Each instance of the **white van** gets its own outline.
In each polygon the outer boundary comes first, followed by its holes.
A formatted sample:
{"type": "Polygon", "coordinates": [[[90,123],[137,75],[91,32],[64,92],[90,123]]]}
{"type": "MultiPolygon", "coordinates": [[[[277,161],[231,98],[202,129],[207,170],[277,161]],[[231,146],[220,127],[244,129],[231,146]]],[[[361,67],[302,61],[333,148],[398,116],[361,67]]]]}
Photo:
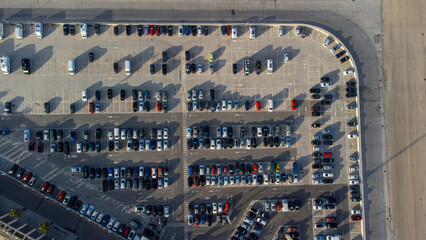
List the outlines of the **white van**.
{"type": "Polygon", "coordinates": [[[80,32],[83,39],[87,39],[87,24],[85,23],[81,23],[80,26],[80,32]]]}
{"type": "Polygon", "coordinates": [[[267,59],[267,66],[268,74],[272,74],[273,72],[273,60],[271,59],[267,59]]]}
{"type": "Polygon", "coordinates": [[[0,58],[1,67],[1,71],[2,70],[4,74],[9,74],[10,72],[10,60],[8,56],[4,56],[0,58]]]}
{"type": "Polygon", "coordinates": [[[273,111],[273,100],[272,99],[268,99],[268,111],[271,112],[273,111]]]}
{"type": "Polygon", "coordinates": [[[130,60],[125,60],[125,71],[126,75],[131,75],[131,64],[130,60]]]}
{"type": "Polygon", "coordinates": [[[43,38],[43,27],[42,23],[38,22],[36,22],[35,25],[35,32],[38,38],[41,39],[43,38]]]}
{"type": "Polygon", "coordinates": [[[18,39],[22,39],[23,37],[23,25],[21,24],[16,24],[15,29],[15,37],[18,39]]]}
{"type": "Polygon", "coordinates": [[[120,129],[118,128],[114,128],[114,138],[115,140],[119,140],[120,138],[120,129]]]}
{"type": "Polygon", "coordinates": [[[289,211],[288,200],[287,199],[283,199],[282,202],[282,211],[284,212],[288,212],[289,211]]]}
{"type": "Polygon", "coordinates": [[[0,40],[3,39],[4,35],[4,27],[3,23],[0,23],[0,40]]]}
{"type": "Polygon", "coordinates": [[[87,95],[87,91],[86,90],[82,90],[82,101],[87,101],[88,99],[87,95]]]}
{"type": "Polygon", "coordinates": [[[75,61],[73,60],[68,60],[68,70],[70,75],[74,75],[75,73],[75,61]]]}
{"type": "Polygon", "coordinates": [[[236,26],[232,26],[232,31],[231,29],[232,35],[232,39],[236,39],[237,37],[237,27],[236,26]]]}

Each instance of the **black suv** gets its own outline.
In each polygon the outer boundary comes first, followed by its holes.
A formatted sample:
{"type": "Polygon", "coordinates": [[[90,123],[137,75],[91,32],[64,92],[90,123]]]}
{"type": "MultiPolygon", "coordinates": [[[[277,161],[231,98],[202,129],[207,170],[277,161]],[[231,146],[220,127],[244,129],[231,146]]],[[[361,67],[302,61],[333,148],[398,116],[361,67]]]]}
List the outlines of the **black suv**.
{"type": "Polygon", "coordinates": [[[260,74],[261,70],[261,61],[257,61],[256,64],[256,74],[260,74]]]}
{"type": "Polygon", "coordinates": [[[117,74],[119,72],[119,68],[118,63],[114,63],[113,66],[114,73],[117,74]]]}
{"type": "Polygon", "coordinates": [[[167,53],[168,52],[164,51],[162,53],[162,61],[165,62],[168,60],[167,53]]]}
{"type": "Polygon", "coordinates": [[[26,58],[22,58],[22,69],[24,73],[25,74],[29,75],[30,73],[30,60],[26,58]]]}
{"type": "Polygon", "coordinates": [[[126,35],[129,36],[131,35],[131,27],[132,26],[128,25],[126,27],[126,35]]]}
{"type": "Polygon", "coordinates": [[[120,93],[120,100],[124,101],[125,99],[125,90],[121,90],[120,93]]]}
{"type": "Polygon", "coordinates": [[[165,75],[167,74],[167,64],[162,64],[162,74],[165,75]]]}

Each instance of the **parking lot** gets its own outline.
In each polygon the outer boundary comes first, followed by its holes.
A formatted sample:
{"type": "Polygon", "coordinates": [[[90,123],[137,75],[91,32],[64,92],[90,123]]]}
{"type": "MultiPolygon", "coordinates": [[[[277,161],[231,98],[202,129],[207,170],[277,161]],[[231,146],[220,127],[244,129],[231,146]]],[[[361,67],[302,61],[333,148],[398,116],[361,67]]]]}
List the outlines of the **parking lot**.
{"type": "MultiPolygon", "coordinates": [[[[154,220],[131,211],[131,206],[159,202],[171,207],[170,228],[161,231],[166,240],[178,228],[177,234],[182,238],[199,239],[207,235],[229,237],[251,200],[283,197],[282,191],[298,196],[302,203],[301,211],[284,217],[287,223],[300,225],[302,239],[312,239],[319,232],[313,227],[317,219],[329,214],[310,210],[312,198],[325,192],[337,191],[336,197],[341,199],[336,210],[338,229],[333,233],[355,237],[361,232],[360,225],[349,220],[350,212],[359,203],[349,203],[344,196],[349,197],[348,186],[349,167],[358,164],[349,158],[357,156],[357,139],[348,139],[347,134],[356,132],[356,127],[348,126],[348,122],[356,121],[356,109],[347,109],[347,105],[356,103],[356,98],[346,98],[347,81],[352,81],[354,75],[344,75],[343,71],[352,68],[350,61],[341,64],[329,50],[338,43],[333,42],[327,47],[322,46],[327,36],[321,32],[308,28],[305,39],[295,35],[295,26],[284,26],[283,36],[278,37],[278,26],[256,26],[256,39],[250,39],[248,27],[238,27],[237,39],[222,35],[220,27],[210,26],[208,36],[178,36],[176,25],[173,36],[138,36],[135,25],[129,37],[124,32],[115,37],[111,26],[101,26],[101,34],[97,36],[89,24],[89,39],[82,39],[77,29],[76,36],[63,36],[61,25],[45,25],[45,38],[39,40],[33,33],[33,26],[24,25],[24,40],[15,40],[12,26],[5,25],[5,37],[0,44],[1,54],[11,58],[11,73],[1,81],[1,104],[12,102],[12,114],[3,113],[4,107],[0,107],[4,128],[11,129],[11,135],[2,138],[3,157],[11,162],[16,162],[82,199],[89,198],[98,208],[109,209],[110,213],[127,222],[136,217],[145,224],[154,220]],[[291,174],[294,161],[299,165],[299,182],[267,186],[238,186],[218,188],[207,187],[197,188],[188,186],[188,166],[194,165],[220,163],[233,164],[237,162],[250,164],[261,162],[280,162],[281,168],[278,173],[291,174]],[[170,170],[170,186],[168,191],[102,191],[102,184],[85,180],[78,174],[70,174],[71,167],[84,166],[98,168],[145,166],[168,165],[170,170]],[[23,142],[23,129],[31,129],[31,141],[36,142],[36,132],[46,129],[62,129],[67,137],[72,130],[77,132],[77,142],[81,141],[81,132],[87,129],[94,131],[97,127],[102,129],[100,152],[76,153],[76,143],[70,140],[70,154],[50,153],[51,141],[44,141],[44,153],[27,152],[28,145],[23,142]],[[107,132],[115,128],[145,128],[146,134],[151,134],[153,128],[169,128],[169,149],[161,151],[127,151],[123,140],[119,152],[108,151],[107,132]],[[217,127],[231,127],[236,136],[244,126],[247,130],[244,140],[257,138],[257,148],[197,149],[189,148],[187,130],[194,127],[210,127],[210,135],[216,135],[217,127]],[[196,200],[200,202],[210,200],[229,201],[233,207],[230,218],[231,223],[226,226],[202,227],[188,226],[188,202],[196,200]],[[239,109],[217,111],[188,109],[187,91],[203,90],[205,101],[238,101],[239,109]],[[314,136],[328,135],[332,135],[332,145],[322,145],[320,152],[330,153],[333,169],[312,169],[314,136]],[[279,138],[290,137],[291,146],[268,147],[263,145],[264,136],[251,136],[251,127],[266,127],[280,125],[279,138]],[[142,101],[149,103],[151,110],[133,113],[132,89],[150,91],[150,99],[142,101]],[[168,113],[156,110],[156,91],[167,91],[168,113]],[[333,173],[333,183],[314,186],[314,173],[333,173]],[[31,59],[31,75],[24,75],[20,68],[20,60],[23,56],[31,59]],[[185,73],[185,63],[203,64],[202,73],[185,73]],[[90,102],[100,103],[100,113],[89,114],[90,102]],[[70,59],[75,60],[76,75],[69,75],[67,67],[70,59]],[[131,75],[125,75],[124,60],[132,60],[131,75]],[[266,59],[273,59],[273,74],[267,74],[266,59]],[[322,76],[330,79],[331,87],[319,87],[322,76]],[[251,67],[250,74],[244,75],[244,61],[250,59],[251,67]],[[312,88],[320,88],[320,99],[312,99],[312,88]],[[331,105],[322,104],[325,95],[332,95],[331,105]],[[44,114],[44,102],[50,102],[50,114],[44,114]],[[312,106],[320,108],[320,116],[312,116],[312,106]],[[213,74],[209,68],[209,54],[213,54],[213,74]],[[258,75],[255,70],[255,61],[263,62],[258,75]],[[268,113],[268,100],[273,100],[273,111],[268,113]],[[114,75],[113,65],[117,61],[120,71],[114,75]],[[162,51],[167,51],[168,60],[164,63],[162,59],[162,51]],[[161,73],[162,64],[167,64],[167,75],[161,73]],[[94,62],[89,62],[88,52],[94,52],[94,62]],[[75,104],[77,112],[70,114],[70,104],[75,104]],[[87,90],[88,101],[82,99],[82,90],[87,90]],[[291,134],[287,136],[283,129],[291,125],[291,134]],[[120,100],[120,90],[126,91],[125,100],[120,100]],[[97,89],[101,92],[100,100],[94,100],[97,89]],[[290,102],[294,98],[297,108],[293,111],[290,102]],[[113,97],[107,98],[107,89],[112,89],[113,97]],[[186,61],[185,51],[190,51],[190,60],[186,61]],[[155,74],[150,73],[150,64],[155,66],[155,74]],[[289,53],[289,61],[285,62],[284,53],[289,53]],[[233,74],[233,64],[237,65],[237,73],[233,74]],[[214,100],[209,94],[212,88],[215,94],[214,100]],[[312,128],[313,123],[321,124],[319,128],[312,128]],[[248,100],[248,111],[244,106],[248,100]],[[256,109],[257,101],[261,109],[256,109]],[[330,131],[324,135],[323,129],[330,131]]],[[[276,213],[260,236],[271,239],[282,222],[282,213],[276,213]]],[[[9,168],[10,162],[3,162],[2,170],[9,168]]]]}

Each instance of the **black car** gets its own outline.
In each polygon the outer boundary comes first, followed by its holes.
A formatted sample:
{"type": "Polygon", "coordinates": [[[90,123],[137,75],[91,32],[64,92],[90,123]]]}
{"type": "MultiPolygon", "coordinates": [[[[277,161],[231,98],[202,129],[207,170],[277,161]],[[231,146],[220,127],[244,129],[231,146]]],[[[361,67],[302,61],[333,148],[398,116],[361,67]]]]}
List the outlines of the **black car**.
{"type": "Polygon", "coordinates": [[[321,124],[319,123],[313,123],[312,126],[313,128],[317,128],[321,127],[321,124]]]}
{"type": "Polygon", "coordinates": [[[75,105],[76,104],[70,104],[70,113],[75,113],[76,112],[75,105]]]}
{"type": "Polygon", "coordinates": [[[299,210],[300,208],[300,204],[299,200],[294,200],[294,204],[295,210],[299,210]]]}
{"type": "Polygon", "coordinates": [[[329,184],[333,183],[333,179],[324,179],[321,181],[325,184],[329,184]]]}
{"type": "Polygon", "coordinates": [[[321,91],[321,89],[319,88],[311,88],[310,91],[310,93],[320,93],[321,91]]]}
{"type": "Polygon", "coordinates": [[[321,152],[315,152],[311,154],[313,155],[311,156],[316,157],[321,157],[322,156],[321,152]]]}
{"type": "Polygon", "coordinates": [[[190,74],[191,72],[191,66],[188,62],[185,66],[185,70],[187,74],[190,74]]]}
{"type": "Polygon", "coordinates": [[[334,159],[332,158],[325,158],[321,161],[323,161],[323,163],[333,163],[334,161],[334,159]]]}
{"type": "Polygon", "coordinates": [[[113,93],[112,89],[108,89],[107,91],[107,95],[108,99],[112,99],[113,97],[113,93]]]}
{"type": "Polygon", "coordinates": [[[104,192],[108,190],[108,184],[107,180],[103,180],[102,183],[102,188],[104,192]]]}
{"type": "Polygon", "coordinates": [[[100,90],[96,90],[95,93],[95,97],[96,101],[100,101],[101,97],[100,92],[100,90]]]}
{"type": "Polygon", "coordinates": [[[337,223],[327,223],[326,226],[328,228],[337,228],[338,224],[337,226],[337,223]]]}
{"type": "Polygon", "coordinates": [[[195,26],[191,26],[191,31],[193,36],[196,36],[197,34],[197,27],[195,26]]]}
{"type": "Polygon", "coordinates": [[[332,135],[323,135],[323,138],[329,140],[333,139],[332,138],[332,135]]]}
{"type": "Polygon", "coordinates": [[[203,29],[203,33],[206,37],[207,36],[209,32],[208,31],[208,26],[204,26],[203,29]]]}
{"type": "Polygon", "coordinates": [[[78,199],[77,196],[72,196],[67,205],[68,207],[73,208],[76,203],[78,199]]]}
{"type": "Polygon", "coordinates": [[[317,140],[313,140],[312,143],[312,145],[321,145],[321,141],[317,140]]]}
{"type": "Polygon", "coordinates": [[[173,35],[173,28],[170,24],[167,28],[168,32],[168,35],[171,36],[173,35]]]}
{"type": "Polygon", "coordinates": [[[138,97],[138,91],[135,89],[133,89],[132,92],[132,99],[133,101],[137,101],[138,97]]]}
{"type": "Polygon", "coordinates": [[[233,73],[236,74],[237,72],[237,64],[233,64],[233,73]]]}
{"type": "Polygon", "coordinates": [[[276,146],[277,148],[280,144],[280,139],[277,135],[274,139],[275,148],[276,146]]]}
{"type": "Polygon", "coordinates": [[[190,52],[189,51],[185,51],[185,55],[186,61],[189,61],[190,59],[190,52]]]}
{"type": "Polygon", "coordinates": [[[167,26],[161,26],[162,35],[163,34],[167,34],[167,26]]]}
{"type": "Polygon", "coordinates": [[[63,27],[63,33],[66,37],[69,33],[69,25],[68,24],[64,24],[63,27]]]}
{"type": "Polygon", "coordinates": [[[115,74],[117,74],[119,71],[119,67],[118,63],[113,63],[113,69],[115,74]]]}
{"type": "Polygon", "coordinates": [[[150,64],[150,74],[155,74],[155,64],[150,64]]]}
{"type": "Polygon", "coordinates": [[[333,143],[333,141],[324,141],[323,144],[326,145],[332,145],[333,143]]]}
{"type": "Polygon", "coordinates": [[[355,93],[347,93],[346,96],[348,98],[352,98],[357,97],[357,94],[355,93]]]}
{"type": "Polygon", "coordinates": [[[197,64],[193,63],[190,65],[192,73],[195,73],[196,71],[196,65],[197,64]]]}
{"type": "Polygon", "coordinates": [[[44,112],[47,114],[51,113],[50,112],[50,103],[46,102],[45,104],[44,102],[44,112]]]}
{"type": "Polygon", "coordinates": [[[348,56],[343,57],[345,58],[340,59],[340,62],[341,64],[345,62],[351,58],[348,56]]]}
{"type": "Polygon", "coordinates": [[[252,138],[251,140],[251,144],[253,148],[256,148],[257,146],[257,142],[256,138],[252,138]]]}
{"type": "Polygon", "coordinates": [[[262,130],[263,136],[268,136],[268,129],[265,125],[265,128],[264,126],[262,130]]]}
{"type": "Polygon", "coordinates": [[[123,101],[125,100],[125,90],[124,89],[120,91],[120,100],[123,101]]]}
{"type": "Polygon", "coordinates": [[[69,25],[69,29],[70,33],[72,36],[75,35],[75,25],[69,25]]]}
{"type": "Polygon", "coordinates": [[[162,61],[165,62],[168,60],[167,52],[165,51],[163,51],[162,54],[162,61]]]}
{"type": "Polygon", "coordinates": [[[94,60],[94,53],[93,52],[89,52],[88,56],[89,54],[89,62],[93,62],[94,60]]]}
{"type": "Polygon", "coordinates": [[[320,116],[320,112],[316,111],[317,112],[312,112],[312,116],[320,116]]]}
{"type": "Polygon", "coordinates": [[[11,102],[5,102],[5,112],[8,114],[12,113],[11,108],[11,102]]]}
{"type": "Polygon", "coordinates": [[[167,74],[167,64],[162,64],[162,74],[165,75],[167,74]]]}
{"type": "Polygon", "coordinates": [[[108,149],[109,151],[113,151],[114,147],[114,142],[113,141],[109,141],[108,144],[108,149]]]}
{"type": "Polygon", "coordinates": [[[144,105],[145,111],[149,112],[150,110],[150,103],[147,101],[145,101],[144,105]]]}
{"type": "Polygon", "coordinates": [[[351,121],[347,123],[348,126],[352,126],[353,127],[358,125],[357,121],[351,121]]]}
{"type": "Polygon", "coordinates": [[[313,99],[320,99],[321,97],[322,96],[318,94],[314,94],[310,97],[313,99]]]}
{"type": "Polygon", "coordinates": [[[95,168],[90,168],[89,171],[89,177],[90,179],[94,179],[96,177],[96,173],[95,168]]]}
{"type": "Polygon", "coordinates": [[[351,93],[356,93],[357,91],[357,89],[353,87],[349,87],[351,88],[346,88],[346,92],[351,93]]]}
{"type": "Polygon", "coordinates": [[[78,211],[79,211],[83,203],[81,200],[77,200],[73,207],[72,208],[73,210],[78,211]]]}
{"type": "Polygon", "coordinates": [[[142,36],[143,34],[143,26],[142,25],[138,25],[137,28],[137,30],[138,36],[142,36]]]}
{"type": "Polygon", "coordinates": [[[8,171],[8,174],[12,176],[16,174],[16,173],[19,168],[19,166],[15,164],[16,165],[12,165],[14,166],[8,171]]]}
{"type": "Polygon", "coordinates": [[[100,34],[100,25],[99,24],[95,24],[94,26],[95,34],[98,35],[100,34]]]}
{"type": "Polygon", "coordinates": [[[24,73],[25,74],[29,75],[30,73],[30,60],[27,58],[23,58],[21,59],[22,65],[22,69],[24,73]]]}
{"type": "Polygon", "coordinates": [[[321,105],[331,105],[331,101],[326,100],[322,100],[324,101],[321,101],[321,105]]]}
{"type": "Polygon", "coordinates": [[[346,55],[346,51],[344,50],[340,52],[335,55],[337,57],[335,58],[339,58],[342,57],[345,53],[346,55]]]}
{"type": "Polygon", "coordinates": [[[328,100],[333,98],[332,95],[324,95],[323,97],[324,99],[328,99],[328,100]]]}
{"type": "Polygon", "coordinates": [[[256,74],[260,74],[261,70],[261,61],[256,61],[256,74]]]}
{"type": "Polygon", "coordinates": [[[315,169],[321,169],[322,167],[322,165],[320,164],[312,164],[312,168],[315,169]]]}
{"type": "Polygon", "coordinates": [[[118,26],[114,26],[113,31],[115,36],[118,36],[119,34],[119,27],[118,26]]]}
{"type": "Polygon", "coordinates": [[[349,81],[345,84],[349,87],[355,87],[357,83],[355,82],[357,81],[349,81]]]}

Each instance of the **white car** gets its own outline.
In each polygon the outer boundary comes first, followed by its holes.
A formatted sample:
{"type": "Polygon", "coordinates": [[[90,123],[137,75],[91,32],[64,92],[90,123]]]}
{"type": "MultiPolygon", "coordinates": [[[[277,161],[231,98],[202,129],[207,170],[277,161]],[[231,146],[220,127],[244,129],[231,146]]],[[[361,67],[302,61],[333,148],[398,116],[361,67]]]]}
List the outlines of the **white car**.
{"type": "Polygon", "coordinates": [[[194,221],[193,215],[191,214],[189,214],[188,217],[188,225],[193,225],[194,221]]]}
{"type": "Polygon", "coordinates": [[[199,168],[199,173],[201,176],[205,175],[205,166],[204,165],[200,165],[199,168]]]}
{"type": "Polygon", "coordinates": [[[144,175],[144,168],[145,167],[141,166],[139,168],[139,177],[143,177],[144,175]]]}
{"type": "Polygon", "coordinates": [[[269,178],[268,174],[264,174],[263,176],[264,180],[264,185],[268,185],[269,183],[269,178]]]}
{"type": "Polygon", "coordinates": [[[322,151],[323,149],[323,147],[321,146],[314,146],[313,149],[315,151],[322,151]]]}
{"type": "Polygon", "coordinates": [[[21,24],[16,24],[15,29],[15,37],[18,39],[22,39],[23,37],[23,25],[21,24]]]}
{"type": "Polygon", "coordinates": [[[313,173],[312,176],[312,178],[321,178],[322,177],[320,173],[313,173]]]}
{"type": "Polygon", "coordinates": [[[260,174],[261,173],[263,172],[263,162],[259,162],[258,164],[259,168],[258,170],[260,174]]]}
{"type": "Polygon", "coordinates": [[[202,36],[202,27],[198,25],[197,28],[197,30],[198,36],[202,36]]]}
{"type": "Polygon", "coordinates": [[[87,101],[88,100],[87,96],[87,92],[88,91],[84,90],[82,92],[82,101],[87,101]]]}
{"type": "Polygon", "coordinates": [[[271,211],[276,211],[276,204],[273,200],[271,203],[271,211]]]}
{"type": "Polygon", "coordinates": [[[215,186],[216,184],[216,179],[213,175],[211,178],[211,186],[215,186]]]}
{"type": "Polygon", "coordinates": [[[183,35],[184,29],[182,25],[178,27],[179,31],[179,37],[182,37],[183,35]]]}
{"type": "Polygon", "coordinates": [[[230,185],[234,185],[235,183],[235,177],[233,176],[231,176],[229,177],[230,181],[230,185]]]}
{"type": "Polygon", "coordinates": [[[216,214],[217,212],[217,203],[212,203],[213,209],[213,213],[216,214]]]}
{"type": "Polygon", "coordinates": [[[80,211],[80,214],[85,214],[88,209],[89,205],[88,203],[84,203],[80,211]]]}
{"type": "Polygon", "coordinates": [[[314,184],[322,184],[322,180],[320,179],[315,179],[311,182],[314,184]]]}
{"type": "Polygon", "coordinates": [[[237,27],[236,26],[232,26],[232,30],[231,31],[232,35],[232,39],[236,39],[237,37],[237,27]]]}
{"type": "Polygon", "coordinates": [[[157,129],[157,139],[160,140],[163,138],[162,129],[157,129]]]}
{"type": "Polygon", "coordinates": [[[323,208],[323,206],[321,205],[313,205],[313,209],[316,210],[322,210],[323,208]]]}
{"type": "Polygon", "coordinates": [[[253,219],[249,218],[250,217],[246,217],[242,220],[245,222],[249,224],[249,225],[253,225],[254,223],[253,219]]]}
{"type": "Polygon", "coordinates": [[[90,218],[92,219],[90,220],[95,220],[100,212],[98,209],[95,209],[90,218]]]}
{"type": "Polygon", "coordinates": [[[265,226],[267,223],[267,221],[266,220],[259,217],[256,219],[256,221],[265,226]]]}
{"type": "Polygon", "coordinates": [[[216,142],[217,149],[220,150],[221,148],[221,140],[219,139],[217,139],[216,142]]]}
{"type": "Polygon", "coordinates": [[[288,53],[284,53],[284,60],[286,64],[289,60],[289,54],[288,53]]]}
{"type": "Polygon", "coordinates": [[[163,148],[164,150],[168,149],[168,140],[163,140],[163,148]]]}
{"type": "Polygon", "coordinates": [[[204,97],[203,90],[200,89],[199,92],[199,97],[198,95],[199,99],[199,100],[203,100],[204,97]]]}
{"type": "Polygon", "coordinates": [[[191,138],[192,136],[192,129],[191,128],[187,128],[187,138],[191,138]]]}
{"type": "Polygon", "coordinates": [[[262,131],[261,127],[257,127],[257,137],[262,137],[262,131]]]}
{"type": "Polygon", "coordinates": [[[212,139],[210,141],[210,149],[214,150],[215,148],[215,141],[216,140],[212,139]]]}
{"type": "Polygon", "coordinates": [[[228,176],[225,176],[224,179],[224,186],[228,186],[229,185],[229,181],[228,176]]]}
{"type": "Polygon", "coordinates": [[[227,106],[226,105],[226,101],[224,100],[222,100],[222,105],[221,103],[222,107],[222,110],[225,111],[227,106]]]}
{"type": "Polygon", "coordinates": [[[144,110],[144,104],[141,100],[141,102],[139,102],[139,112],[143,112],[144,110]]]}
{"type": "Polygon", "coordinates": [[[281,25],[278,29],[278,34],[279,38],[281,36],[283,36],[284,32],[284,30],[282,26],[281,25]]]}
{"type": "Polygon", "coordinates": [[[127,143],[127,151],[131,151],[132,149],[132,140],[128,140],[127,143]]]}
{"type": "Polygon", "coordinates": [[[326,178],[331,178],[335,175],[332,173],[323,173],[323,177],[326,178]]]}
{"type": "Polygon", "coordinates": [[[163,149],[163,144],[162,140],[158,140],[157,143],[157,149],[158,151],[162,151],[163,149]]]}
{"type": "Polygon", "coordinates": [[[82,143],[80,142],[78,143],[77,143],[76,147],[77,153],[82,153],[82,143]]]}
{"type": "Polygon", "coordinates": [[[145,150],[149,150],[150,148],[150,140],[148,139],[146,140],[145,141],[145,150]]]}
{"type": "Polygon", "coordinates": [[[358,166],[351,166],[350,168],[349,166],[349,171],[354,172],[359,171],[359,170],[358,166]]]}
{"type": "Polygon", "coordinates": [[[351,139],[358,138],[358,134],[356,133],[352,133],[347,135],[348,139],[351,139]]]}
{"type": "Polygon", "coordinates": [[[170,211],[169,206],[164,206],[164,215],[165,217],[169,217],[170,215],[170,211]]]}
{"type": "Polygon", "coordinates": [[[329,82],[321,82],[320,85],[320,87],[330,87],[331,85],[331,83],[329,82]]]}
{"type": "Polygon", "coordinates": [[[210,176],[206,176],[206,185],[209,186],[211,185],[211,181],[210,178],[211,180],[210,176]]]}
{"type": "Polygon", "coordinates": [[[348,176],[350,180],[355,180],[359,179],[359,178],[358,174],[349,174],[349,176],[348,176]]]}
{"type": "Polygon", "coordinates": [[[102,219],[105,215],[106,214],[102,212],[100,213],[99,214],[97,218],[96,217],[96,222],[100,223],[102,219]]]}
{"type": "Polygon", "coordinates": [[[114,168],[114,178],[119,178],[119,168],[114,168]]]}
{"type": "Polygon", "coordinates": [[[247,139],[246,143],[246,147],[247,149],[251,149],[252,145],[251,147],[251,139],[247,139]]]}
{"type": "Polygon", "coordinates": [[[112,231],[116,232],[121,224],[121,222],[117,220],[114,224],[112,228],[112,231]]]}
{"type": "Polygon", "coordinates": [[[232,110],[232,102],[233,101],[229,100],[227,102],[227,110],[232,110]]]}
{"type": "Polygon", "coordinates": [[[126,140],[126,130],[125,129],[121,129],[121,140],[126,140]]]}
{"type": "Polygon", "coordinates": [[[223,211],[223,204],[222,203],[218,203],[218,213],[222,213],[223,211]]]}
{"type": "Polygon", "coordinates": [[[255,39],[256,38],[255,31],[255,27],[254,26],[250,26],[250,39],[255,39]]]}
{"type": "Polygon", "coordinates": [[[349,183],[349,185],[358,185],[359,184],[359,180],[350,180],[349,183]]]}
{"type": "Polygon", "coordinates": [[[144,139],[140,139],[139,142],[139,151],[144,151],[145,149],[144,139]]]}
{"type": "Polygon", "coordinates": [[[300,35],[300,27],[298,26],[296,26],[295,31],[295,35],[298,36],[300,35]]]}
{"type": "Polygon", "coordinates": [[[345,75],[349,75],[354,73],[354,70],[352,69],[348,69],[344,71],[343,74],[345,75]]]}
{"type": "Polygon", "coordinates": [[[240,141],[240,148],[244,148],[245,147],[245,143],[247,141],[243,138],[241,138],[240,141]]]}
{"type": "Polygon", "coordinates": [[[30,130],[26,129],[25,131],[24,129],[24,142],[29,142],[30,140],[30,130]]]}
{"type": "Polygon", "coordinates": [[[361,210],[359,209],[352,209],[351,212],[352,215],[360,215],[361,214],[361,210]]]}
{"type": "Polygon", "coordinates": [[[120,182],[120,189],[123,190],[125,189],[126,181],[126,179],[121,179],[120,182]]]}
{"type": "Polygon", "coordinates": [[[110,229],[111,229],[115,221],[115,218],[113,217],[111,217],[107,224],[107,228],[110,229]]]}

